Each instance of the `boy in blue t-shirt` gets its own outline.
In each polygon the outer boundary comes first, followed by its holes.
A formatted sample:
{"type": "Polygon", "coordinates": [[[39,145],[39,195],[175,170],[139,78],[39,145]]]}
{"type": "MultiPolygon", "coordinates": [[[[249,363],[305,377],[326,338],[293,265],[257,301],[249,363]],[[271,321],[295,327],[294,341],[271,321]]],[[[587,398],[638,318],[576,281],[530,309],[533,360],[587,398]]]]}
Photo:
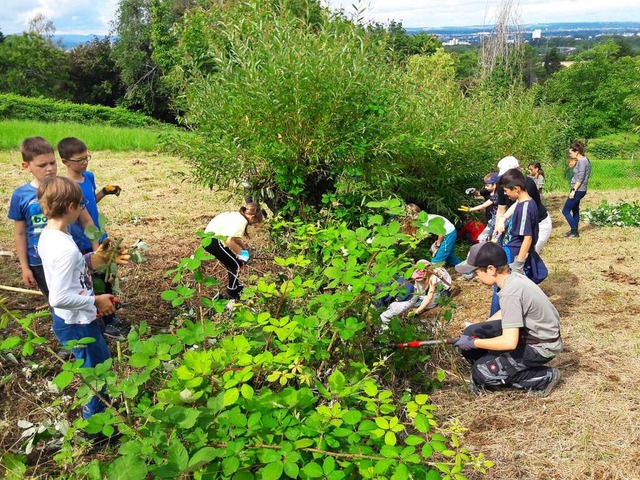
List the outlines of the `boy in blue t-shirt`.
{"type": "MultiPolygon", "coordinates": [[[[25,184],[19,187],[13,192],[8,213],[8,218],[14,221],[14,235],[16,252],[22,272],[22,278],[25,285],[29,287],[38,286],[47,299],[49,294],[42,267],[42,262],[37,250],[39,237],[47,222],[47,218],[43,214],[37,199],[37,189],[44,178],[57,176],[57,164],[53,148],[47,140],[41,137],[28,137],[21,143],[20,148],[23,161],[22,168],[30,172],[33,177],[30,183],[25,184]]],[[[88,213],[83,211],[79,218],[84,228],[94,223],[88,213]]]]}
{"type": "MultiPolygon", "coordinates": [[[[97,191],[94,173],[87,170],[91,156],[88,152],[86,144],[75,137],[67,137],[58,142],[57,148],[63,164],[67,167],[67,177],[77,182],[82,190],[87,212],[91,217],[96,227],[100,230],[98,203],[107,195],[119,195],[122,189],[116,185],[108,185],[97,191]]],[[[130,324],[114,315],[104,316],[105,334],[115,338],[120,338],[127,335],[130,329],[130,324]]],[[[69,232],[83,255],[93,250],[91,242],[84,233],[84,228],[78,221],[69,225],[69,232]]],[[[112,284],[105,282],[104,293],[113,294],[112,284]]],[[[98,278],[104,282],[104,275],[94,272],[93,276],[98,278]]],[[[99,240],[100,244],[108,237],[105,232],[99,240]]]]}
{"type": "MultiPolygon", "coordinates": [[[[99,213],[97,204],[107,195],[119,195],[121,191],[120,187],[116,185],[107,185],[96,193],[97,188],[94,174],[87,170],[91,157],[84,142],[74,137],[68,137],[63,139],[56,145],[63,164],[67,167],[67,177],[77,182],[81,187],[86,204],[86,209],[93,221],[96,227],[100,228],[99,219],[99,213]]],[[[82,253],[88,253],[91,248],[91,244],[79,222],[76,222],[69,226],[69,230],[74,240],[80,249],[82,253]]],[[[105,232],[100,239],[100,244],[108,236],[105,232]]]]}

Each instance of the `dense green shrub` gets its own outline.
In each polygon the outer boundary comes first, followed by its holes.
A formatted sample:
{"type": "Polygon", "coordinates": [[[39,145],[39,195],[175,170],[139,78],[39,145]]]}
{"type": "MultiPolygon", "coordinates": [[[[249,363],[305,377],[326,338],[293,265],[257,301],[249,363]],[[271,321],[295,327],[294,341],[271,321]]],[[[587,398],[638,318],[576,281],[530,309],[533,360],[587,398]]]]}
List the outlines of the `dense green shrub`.
{"type": "Polygon", "coordinates": [[[147,116],[129,111],[123,108],[115,108],[93,105],[71,103],[42,98],[30,98],[12,94],[0,94],[0,119],[6,119],[27,120],[49,122],[69,122],[103,124],[122,127],[136,127],[159,126],[159,122],[147,116]]]}
{"type": "Polygon", "coordinates": [[[455,214],[464,188],[478,183],[503,155],[517,155],[523,162],[550,158],[550,139],[565,127],[549,109],[536,107],[532,94],[516,89],[497,97],[480,90],[466,96],[459,90],[451,57],[440,50],[428,56],[409,57],[401,69],[389,64],[386,44],[380,35],[368,35],[366,28],[324,11],[313,10],[313,20],[289,9],[289,1],[234,2],[233,8],[191,9],[173,30],[177,38],[175,50],[163,56],[177,61],[172,74],[185,122],[196,134],[179,146],[184,156],[193,161],[197,178],[207,185],[234,188],[244,176],[275,210],[289,207],[297,213],[301,205],[321,206],[323,195],[350,196],[363,202],[396,193],[433,211],[455,214]]]}

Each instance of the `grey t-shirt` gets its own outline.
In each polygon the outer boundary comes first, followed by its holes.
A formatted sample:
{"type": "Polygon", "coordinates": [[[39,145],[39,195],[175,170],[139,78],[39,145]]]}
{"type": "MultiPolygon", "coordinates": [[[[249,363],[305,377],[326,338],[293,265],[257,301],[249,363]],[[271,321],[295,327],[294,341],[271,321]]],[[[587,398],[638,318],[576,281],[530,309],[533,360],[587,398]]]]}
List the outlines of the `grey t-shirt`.
{"type": "Polygon", "coordinates": [[[581,182],[581,184],[577,191],[587,191],[589,178],[590,178],[591,167],[589,159],[586,157],[580,157],[578,161],[574,167],[573,172],[573,176],[570,184],[572,189],[576,182],[581,182]]]}
{"type": "Polygon", "coordinates": [[[546,357],[552,357],[562,351],[563,346],[560,334],[559,313],[540,287],[523,275],[518,273],[511,273],[505,280],[502,288],[498,293],[502,316],[502,328],[524,328],[527,335],[540,340],[540,343],[531,344],[540,354],[546,357]]]}

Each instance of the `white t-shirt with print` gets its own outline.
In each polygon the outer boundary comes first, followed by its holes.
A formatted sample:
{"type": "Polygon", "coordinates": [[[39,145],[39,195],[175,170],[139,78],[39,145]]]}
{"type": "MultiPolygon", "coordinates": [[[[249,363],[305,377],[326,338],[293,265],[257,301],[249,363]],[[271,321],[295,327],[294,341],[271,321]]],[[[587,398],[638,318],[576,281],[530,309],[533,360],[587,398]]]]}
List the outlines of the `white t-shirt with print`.
{"type": "Polygon", "coordinates": [[[84,258],[70,234],[56,230],[45,228],[41,233],[38,246],[38,251],[41,258],[47,285],[49,289],[49,303],[53,308],[56,315],[64,320],[66,324],[89,324],[96,319],[97,312],[91,276],[84,258]]]}

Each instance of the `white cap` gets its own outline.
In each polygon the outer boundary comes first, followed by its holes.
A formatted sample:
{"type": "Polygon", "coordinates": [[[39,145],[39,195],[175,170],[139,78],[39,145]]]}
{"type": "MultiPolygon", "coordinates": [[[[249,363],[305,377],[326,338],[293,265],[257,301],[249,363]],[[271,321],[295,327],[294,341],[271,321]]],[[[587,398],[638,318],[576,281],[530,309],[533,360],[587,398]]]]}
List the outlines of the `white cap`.
{"type": "Polygon", "coordinates": [[[498,162],[497,166],[499,170],[498,175],[501,176],[507,171],[515,168],[519,168],[519,162],[517,158],[513,156],[506,156],[498,162]]]}

